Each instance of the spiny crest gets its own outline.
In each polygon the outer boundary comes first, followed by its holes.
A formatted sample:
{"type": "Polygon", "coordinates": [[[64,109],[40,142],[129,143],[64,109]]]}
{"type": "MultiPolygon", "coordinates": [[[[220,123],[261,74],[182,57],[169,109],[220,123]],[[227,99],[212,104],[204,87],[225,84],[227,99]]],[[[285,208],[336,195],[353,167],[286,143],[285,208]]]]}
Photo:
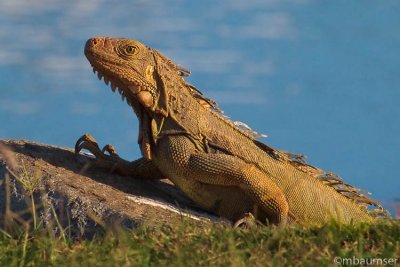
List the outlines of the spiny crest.
{"type": "Polygon", "coordinates": [[[316,178],[323,183],[335,189],[339,193],[352,200],[361,207],[373,217],[390,218],[389,212],[382,207],[378,202],[368,197],[371,193],[361,189],[354,187],[349,184],[344,182],[341,177],[331,172],[327,172],[306,163],[304,155],[300,155],[289,153],[290,152],[279,151],[279,156],[284,160],[289,162],[298,169],[316,178]]]}
{"type": "Polygon", "coordinates": [[[209,98],[205,97],[201,91],[192,85],[188,83],[186,83],[186,87],[190,90],[189,91],[200,104],[211,111],[218,116],[238,130],[252,139],[263,137],[267,137],[267,135],[258,133],[250,128],[248,125],[242,122],[238,121],[231,121],[218,106],[215,101],[209,98]]]}
{"type": "MultiPolygon", "coordinates": [[[[252,139],[263,137],[267,137],[267,135],[261,134],[253,130],[246,124],[242,122],[238,121],[231,121],[223,112],[218,106],[215,101],[209,98],[205,97],[201,91],[197,88],[190,84],[184,81],[185,87],[190,93],[203,107],[207,108],[223,120],[228,123],[241,132],[252,139]]],[[[165,67],[178,71],[179,76],[186,77],[190,75],[190,71],[183,67],[178,65],[171,60],[167,58],[159,52],[157,50],[153,50],[159,58],[163,60],[163,63],[167,66],[165,67]]]]}

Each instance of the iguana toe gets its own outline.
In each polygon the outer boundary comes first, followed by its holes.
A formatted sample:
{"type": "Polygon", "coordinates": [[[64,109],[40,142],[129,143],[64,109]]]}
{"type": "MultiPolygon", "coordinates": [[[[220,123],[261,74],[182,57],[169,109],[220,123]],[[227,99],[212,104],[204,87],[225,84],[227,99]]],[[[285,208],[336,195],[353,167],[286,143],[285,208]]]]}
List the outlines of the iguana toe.
{"type": "Polygon", "coordinates": [[[239,228],[254,229],[259,223],[253,215],[252,213],[246,213],[242,215],[240,219],[236,221],[233,225],[234,228],[239,228]]]}
{"type": "Polygon", "coordinates": [[[104,155],[107,151],[110,156],[119,157],[118,153],[117,153],[115,148],[112,145],[108,144],[104,146],[102,150],[102,152],[104,155]]]}
{"type": "Polygon", "coordinates": [[[77,141],[75,145],[75,154],[77,155],[79,154],[81,150],[85,149],[89,151],[94,155],[97,157],[101,157],[103,154],[102,149],[101,151],[97,143],[97,142],[92,136],[88,134],[84,134],[84,135],[80,137],[77,141]]]}

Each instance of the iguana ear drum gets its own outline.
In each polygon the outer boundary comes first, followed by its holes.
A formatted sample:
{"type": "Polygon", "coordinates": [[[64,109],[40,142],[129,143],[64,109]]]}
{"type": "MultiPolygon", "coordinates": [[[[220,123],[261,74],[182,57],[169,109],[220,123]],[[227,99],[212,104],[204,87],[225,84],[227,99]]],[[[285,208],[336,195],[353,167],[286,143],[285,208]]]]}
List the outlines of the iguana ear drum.
{"type": "Polygon", "coordinates": [[[153,96],[152,96],[150,92],[146,91],[142,91],[137,94],[137,97],[140,103],[144,105],[144,106],[148,108],[152,106],[154,102],[153,96]]]}
{"type": "Polygon", "coordinates": [[[147,81],[151,83],[154,86],[156,86],[156,81],[154,77],[154,66],[150,65],[149,64],[146,68],[145,76],[146,76],[147,81]]]}

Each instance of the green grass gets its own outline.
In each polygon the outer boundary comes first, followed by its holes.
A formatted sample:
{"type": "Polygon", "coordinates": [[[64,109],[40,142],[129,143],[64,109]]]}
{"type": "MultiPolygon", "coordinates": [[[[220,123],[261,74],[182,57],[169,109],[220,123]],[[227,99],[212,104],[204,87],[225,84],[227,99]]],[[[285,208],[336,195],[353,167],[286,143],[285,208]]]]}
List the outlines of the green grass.
{"type": "Polygon", "coordinates": [[[297,226],[282,228],[271,226],[260,226],[249,229],[234,229],[228,226],[214,225],[207,227],[198,227],[192,221],[184,220],[170,226],[150,227],[142,226],[131,230],[115,227],[108,229],[101,229],[90,239],[71,237],[71,226],[63,228],[57,217],[55,210],[50,206],[53,219],[44,223],[38,220],[37,207],[46,203],[35,203],[33,195],[38,190],[37,186],[40,181],[40,173],[23,169],[17,173],[8,171],[25,190],[24,197],[28,204],[28,211],[30,218],[27,222],[20,215],[10,210],[10,178],[7,173],[4,181],[5,195],[6,211],[3,217],[5,228],[0,230],[0,266],[202,266],[337,266],[334,260],[343,259],[363,260],[367,259],[390,260],[388,266],[393,265],[395,260],[400,267],[400,220],[384,221],[375,224],[341,225],[333,223],[320,228],[308,228],[297,226]]]}
{"type": "Polygon", "coordinates": [[[172,228],[167,226],[158,228],[143,227],[132,230],[107,231],[100,233],[90,240],[73,241],[69,239],[58,238],[43,230],[37,230],[31,233],[23,232],[18,236],[9,235],[4,232],[0,233],[0,266],[133,266],[250,266],[281,266],[294,265],[312,266],[319,265],[334,266],[333,258],[337,257],[348,258],[400,258],[400,222],[396,222],[384,222],[373,225],[359,225],[347,226],[332,224],[319,229],[313,228],[292,227],[284,229],[273,227],[261,227],[253,229],[233,229],[225,226],[213,226],[209,228],[199,228],[188,222],[183,222],[172,228]]]}

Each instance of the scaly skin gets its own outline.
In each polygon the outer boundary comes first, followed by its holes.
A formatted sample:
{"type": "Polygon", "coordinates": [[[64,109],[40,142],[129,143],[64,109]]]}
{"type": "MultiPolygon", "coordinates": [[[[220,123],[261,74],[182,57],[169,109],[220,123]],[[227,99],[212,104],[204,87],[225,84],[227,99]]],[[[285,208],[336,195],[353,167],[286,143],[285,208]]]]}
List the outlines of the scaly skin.
{"type": "Polygon", "coordinates": [[[322,225],[333,219],[341,223],[360,222],[373,222],[376,217],[389,217],[388,213],[378,203],[359,193],[357,189],[343,182],[333,174],[308,165],[298,156],[276,150],[256,140],[256,134],[243,123],[233,123],[221,114],[216,104],[211,100],[204,97],[199,90],[187,83],[182,77],[188,75],[188,71],[178,66],[158,52],[134,40],[103,37],[88,39],[85,49],[85,53],[93,68],[106,83],[110,83],[114,92],[116,87],[122,96],[134,110],[139,120],[139,142],[143,157],[133,162],[128,162],[119,158],[111,146],[107,146],[101,151],[95,140],[89,135],[81,136],[76,145],[76,153],[83,149],[89,150],[96,155],[96,164],[101,167],[112,168],[115,172],[136,178],[155,179],[168,178],[190,198],[204,209],[234,221],[249,213],[261,221],[284,225],[288,222],[294,222],[309,226],[314,225],[322,225]],[[376,208],[374,213],[366,209],[371,206],[376,208]]]}

